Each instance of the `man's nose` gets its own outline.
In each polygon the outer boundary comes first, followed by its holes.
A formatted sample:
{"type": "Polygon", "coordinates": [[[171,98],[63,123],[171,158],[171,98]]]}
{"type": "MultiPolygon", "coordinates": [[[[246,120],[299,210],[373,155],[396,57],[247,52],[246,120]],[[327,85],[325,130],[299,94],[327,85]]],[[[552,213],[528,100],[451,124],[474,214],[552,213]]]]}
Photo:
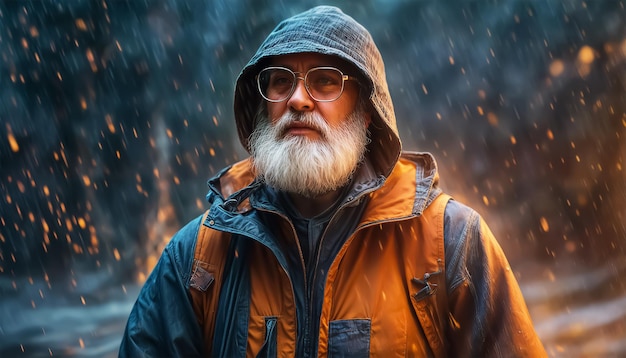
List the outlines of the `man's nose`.
{"type": "Polygon", "coordinates": [[[309,111],[314,108],[315,102],[311,97],[308,92],[306,88],[303,78],[297,77],[294,92],[288,100],[288,106],[295,111],[309,111]]]}

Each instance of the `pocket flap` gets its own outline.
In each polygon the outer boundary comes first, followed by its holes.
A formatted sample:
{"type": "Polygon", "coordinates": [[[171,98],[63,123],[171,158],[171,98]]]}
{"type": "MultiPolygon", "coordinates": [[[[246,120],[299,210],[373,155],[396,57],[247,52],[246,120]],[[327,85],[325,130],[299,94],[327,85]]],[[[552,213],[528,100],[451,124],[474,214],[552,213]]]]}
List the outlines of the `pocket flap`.
{"type": "Polygon", "coordinates": [[[203,268],[197,263],[190,279],[190,286],[200,291],[205,292],[208,288],[214,281],[214,274],[208,271],[203,268]]]}

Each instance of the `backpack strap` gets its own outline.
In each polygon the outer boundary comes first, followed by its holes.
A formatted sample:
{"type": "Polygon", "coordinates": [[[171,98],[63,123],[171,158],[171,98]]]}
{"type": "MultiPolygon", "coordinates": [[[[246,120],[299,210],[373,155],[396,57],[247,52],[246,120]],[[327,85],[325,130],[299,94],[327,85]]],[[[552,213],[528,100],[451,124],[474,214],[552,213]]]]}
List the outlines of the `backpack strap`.
{"type": "Polygon", "coordinates": [[[449,312],[448,297],[445,266],[446,268],[445,255],[444,229],[445,209],[448,202],[452,199],[450,195],[442,193],[435,200],[431,205],[433,205],[435,220],[437,227],[438,253],[438,259],[441,273],[438,281],[439,283],[438,289],[435,296],[436,298],[436,305],[435,310],[438,316],[440,336],[443,349],[438,355],[443,357],[447,355],[445,348],[446,346],[445,334],[448,320],[449,312]]]}
{"type": "Polygon", "coordinates": [[[230,234],[223,233],[210,228],[206,222],[209,210],[204,213],[198,230],[189,290],[194,311],[202,332],[205,353],[211,354],[215,325],[215,321],[224,270],[228,256],[231,238],[230,234]]]}
{"type": "Polygon", "coordinates": [[[446,357],[446,346],[445,333],[449,312],[445,268],[444,221],[445,208],[451,197],[443,193],[436,197],[423,213],[421,218],[428,227],[426,231],[430,233],[424,239],[437,241],[432,245],[425,245],[426,252],[417,253],[418,257],[424,257],[421,259],[431,262],[429,271],[425,272],[422,277],[414,277],[415,272],[407,272],[407,281],[421,289],[416,293],[411,292],[411,300],[414,310],[421,325],[429,345],[435,357],[446,357]]]}

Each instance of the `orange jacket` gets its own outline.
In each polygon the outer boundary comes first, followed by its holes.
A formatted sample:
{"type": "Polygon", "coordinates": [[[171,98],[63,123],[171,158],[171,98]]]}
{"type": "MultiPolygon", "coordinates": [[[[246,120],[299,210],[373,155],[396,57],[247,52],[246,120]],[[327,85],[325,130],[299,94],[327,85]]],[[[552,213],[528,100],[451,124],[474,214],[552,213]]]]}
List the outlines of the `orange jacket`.
{"type": "Polygon", "coordinates": [[[289,220],[278,212],[261,208],[240,194],[253,180],[248,161],[238,163],[219,177],[214,187],[221,189],[221,198],[238,197],[226,212],[215,202],[204,218],[195,252],[191,294],[193,307],[201,327],[205,351],[217,356],[273,354],[286,357],[310,353],[322,356],[341,354],[389,357],[466,356],[516,356],[539,357],[546,355],[535,333],[515,278],[499,246],[482,220],[475,212],[443,195],[437,187],[437,172],[429,155],[405,154],[380,189],[367,194],[369,200],[355,230],[345,241],[332,261],[323,284],[321,315],[307,319],[319,320],[319,330],[310,345],[317,347],[317,352],[299,349],[298,325],[306,324],[306,313],[297,312],[295,293],[299,288],[290,277],[289,266],[282,257],[285,248],[298,242],[289,220]],[[280,237],[264,238],[263,225],[255,215],[260,210],[275,218],[273,233],[280,233],[280,237]],[[220,290],[225,282],[229,282],[228,288],[220,290]],[[195,281],[206,284],[193,286],[195,281]]]}
{"type": "MultiPolygon", "coordinates": [[[[326,356],[503,357],[546,357],[545,352],[534,330],[518,285],[502,251],[484,222],[475,211],[443,195],[437,185],[436,164],[429,154],[405,153],[386,180],[360,175],[355,185],[357,195],[349,194],[339,211],[362,207],[359,221],[318,276],[319,286],[313,286],[312,301],[319,303],[319,314],[312,314],[314,305],[302,299],[302,289],[307,286],[294,272],[301,257],[294,257],[292,248],[296,240],[292,224],[264,198],[262,185],[254,181],[247,160],[224,171],[210,182],[209,211],[184,227],[173,237],[141,291],[131,312],[120,348],[120,357],[159,356],[326,356]]],[[[348,223],[337,219],[331,229],[348,223]]]]}

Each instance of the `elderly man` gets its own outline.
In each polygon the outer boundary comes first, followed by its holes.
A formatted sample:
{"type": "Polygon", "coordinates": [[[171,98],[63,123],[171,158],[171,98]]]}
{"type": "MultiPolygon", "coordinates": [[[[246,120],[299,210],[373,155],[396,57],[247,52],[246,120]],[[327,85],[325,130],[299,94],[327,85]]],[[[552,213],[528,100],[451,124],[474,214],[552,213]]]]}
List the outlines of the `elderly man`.
{"type": "Polygon", "coordinates": [[[179,231],[165,249],[132,310],[120,350],[120,356],[210,356],[223,357],[254,356],[403,356],[540,357],[546,354],[537,337],[517,283],[503,253],[486,224],[476,212],[441,192],[435,162],[431,154],[402,152],[382,58],[368,31],[335,7],[320,6],[288,19],[276,26],[237,79],[234,108],[240,140],[252,156],[222,171],[209,181],[208,211],[179,231]]]}

